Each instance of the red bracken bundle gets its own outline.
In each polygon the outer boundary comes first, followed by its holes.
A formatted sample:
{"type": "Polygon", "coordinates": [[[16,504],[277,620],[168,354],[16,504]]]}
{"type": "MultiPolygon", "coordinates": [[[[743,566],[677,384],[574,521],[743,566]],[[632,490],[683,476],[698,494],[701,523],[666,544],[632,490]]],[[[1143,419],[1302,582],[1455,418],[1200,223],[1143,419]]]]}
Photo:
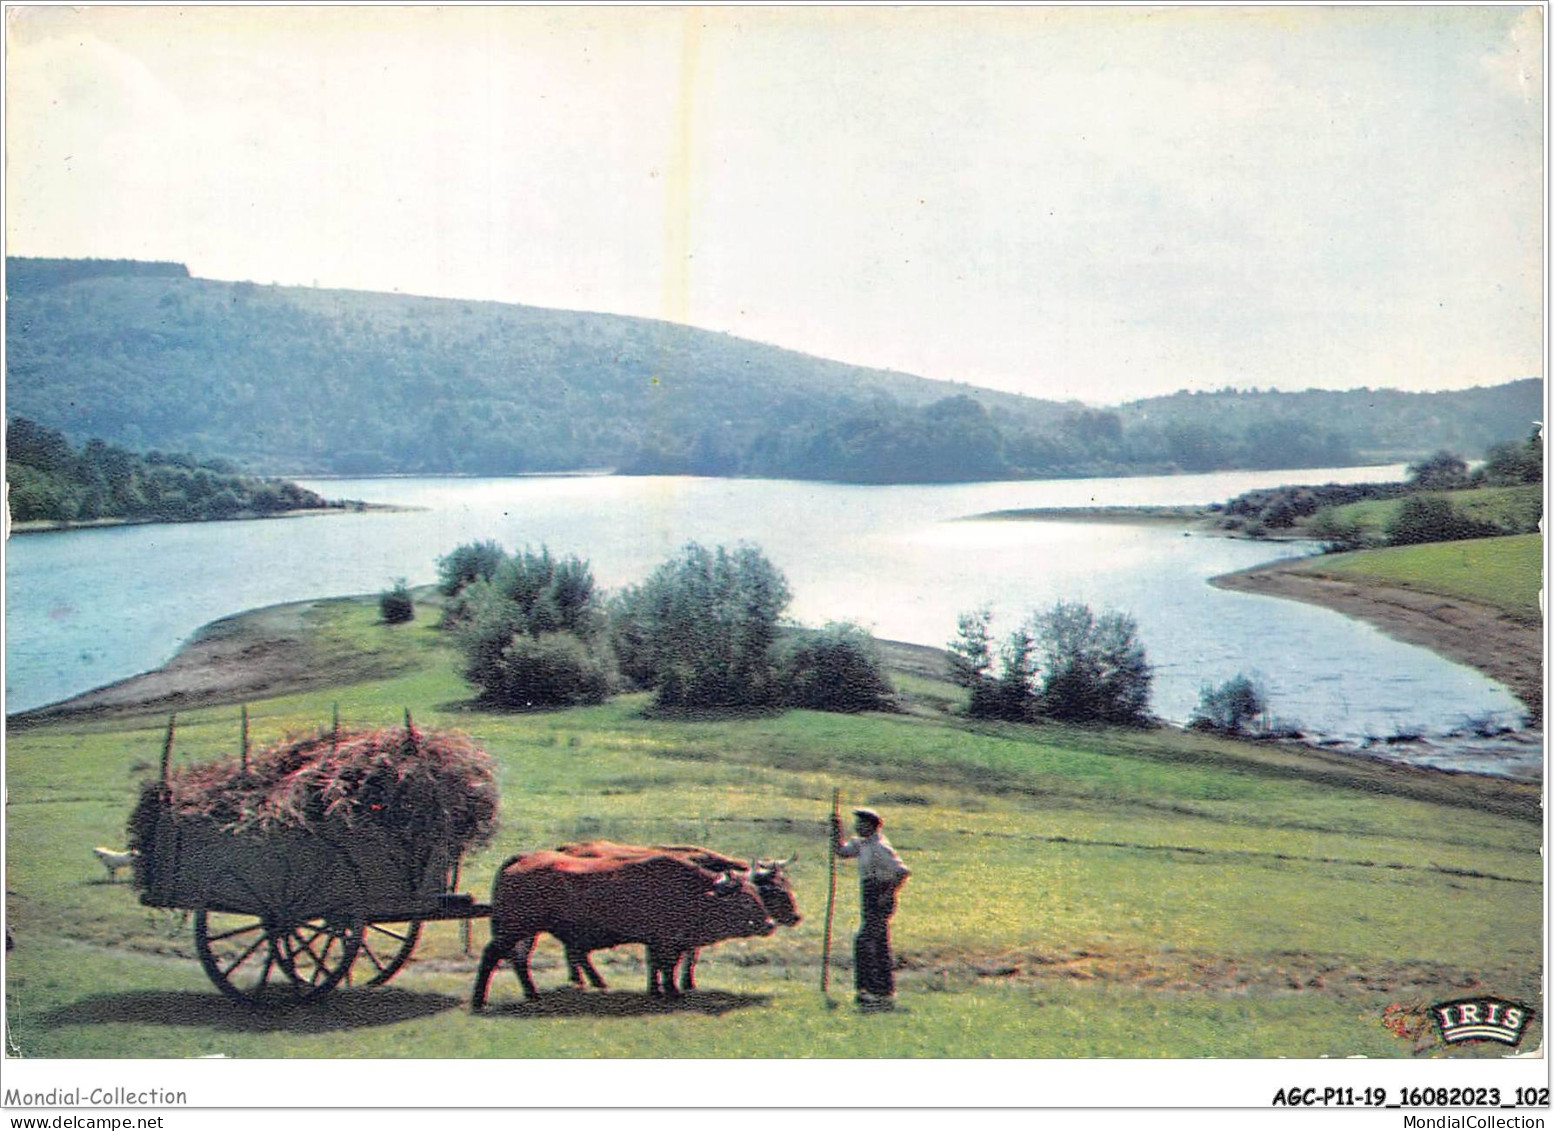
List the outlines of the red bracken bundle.
{"type": "Polygon", "coordinates": [[[246,771],[237,757],[190,765],[171,771],[165,783],[148,782],[129,822],[132,845],[145,851],[160,814],[237,834],[296,829],[309,832],[374,825],[403,844],[438,848],[453,858],[488,843],[495,831],[498,795],[490,757],[459,731],[421,732],[413,728],[386,728],[295,739],[253,753],[246,771]]]}

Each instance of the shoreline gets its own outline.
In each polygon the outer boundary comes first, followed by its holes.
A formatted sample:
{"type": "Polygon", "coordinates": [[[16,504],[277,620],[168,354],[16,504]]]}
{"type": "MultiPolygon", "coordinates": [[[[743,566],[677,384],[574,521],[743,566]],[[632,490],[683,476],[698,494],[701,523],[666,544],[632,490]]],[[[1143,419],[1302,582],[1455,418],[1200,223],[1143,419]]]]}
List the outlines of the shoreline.
{"type": "Polygon", "coordinates": [[[221,705],[261,696],[272,696],[318,689],[335,681],[338,671],[311,665],[306,616],[327,602],[352,598],[321,598],[248,610],[205,624],[162,666],[42,706],[23,710],[6,716],[7,730],[69,720],[113,718],[160,710],[175,711],[221,705]]]}
{"type": "MultiPolygon", "coordinates": [[[[361,595],[309,599],[250,609],[203,625],[164,665],[54,702],[6,716],[7,732],[60,723],[108,723],[149,713],[197,710],[319,690],[340,684],[393,674],[366,656],[354,663],[337,655],[321,656],[312,645],[312,619],[328,606],[365,600],[361,595]]],[[[1541,631],[1516,625],[1533,636],[1532,684],[1445,650],[1438,637],[1422,632],[1409,636],[1375,613],[1377,608],[1388,609],[1391,621],[1403,622],[1393,607],[1358,594],[1341,603],[1316,579],[1292,576],[1282,568],[1295,563],[1279,562],[1209,579],[1218,588],[1303,600],[1376,624],[1406,643],[1424,647],[1475,667],[1510,687],[1533,714],[1525,734],[1542,748],[1541,715],[1525,696],[1541,705],[1541,631]]],[[[1541,780],[1541,773],[1473,767],[1410,756],[1401,746],[1341,749],[1309,736],[1271,740],[1316,759],[1357,757],[1407,773],[1457,775],[1520,783],[1541,780]]],[[[942,681],[946,651],[932,646],[875,638],[887,670],[900,674],[942,681]]],[[[1415,601],[1438,606],[1443,598],[1410,592],[1415,601]]],[[[1497,638],[1485,636],[1490,645],[1482,653],[1494,656],[1497,638]]],[[[1158,720],[1167,729],[1185,731],[1185,725],[1158,720]]],[[[1346,583],[1328,583],[1336,589],[1359,587],[1346,583]]],[[[1245,742],[1269,741],[1244,735],[1245,742]]],[[[937,710],[949,710],[947,699],[937,710]]]]}
{"type": "Polygon", "coordinates": [[[297,509],[268,514],[246,512],[216,518],[178,519],[115,517],[86,520],[41,520],[11,521],[7,515],[5,528],[6,536],[92,529],[106,529],[150,525],[187,525],[223,522],[241,522],[314,516],[368,513],[404,513],[420,509],[415,507],[348,500],[332,506],[297,509]]]}
{"type": "Polygon", "coordinates": [[[1528,625],[1493,607],[1457,597],[1350,578],[1339,579],[1310,571],[1311,558],[1271,563],[1211,578],[1208,582],[1217,588],[1314,604],[1373,625],[1394,639],[1430,650],[1454,662],[1464,664],[1505,685],[1528,710],[1532,727],[1542,727],[1543,681],[1542,625],[1528,625]]]}
{"type": "Polygon", "coordinates": [[[960,518],[955,521],[1038,521],[1042,520],[1114,523],[1162,523],[1197,527],[1207,523],[1213,516],[1207,508],[1191,506],[1120,506],[1020,508],[978,513],[960,518]]]}

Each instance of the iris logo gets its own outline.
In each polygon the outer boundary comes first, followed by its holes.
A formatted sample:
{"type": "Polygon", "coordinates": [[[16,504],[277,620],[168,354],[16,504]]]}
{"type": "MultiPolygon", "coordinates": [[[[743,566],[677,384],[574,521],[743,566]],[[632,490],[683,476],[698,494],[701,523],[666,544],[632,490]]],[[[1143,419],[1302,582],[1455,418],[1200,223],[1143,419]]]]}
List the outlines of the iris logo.
{"type": "Polygon", "coordinates": [[[1533,1011],[1525,1005],[1496,998],[1471,998],[1432,1005],[1431,1011],[1443,1040],[1449,1044],[1480,1040],[1491,1040],[1514,1046],[1519,1044],[1533,1016],[1533,1011]]]}

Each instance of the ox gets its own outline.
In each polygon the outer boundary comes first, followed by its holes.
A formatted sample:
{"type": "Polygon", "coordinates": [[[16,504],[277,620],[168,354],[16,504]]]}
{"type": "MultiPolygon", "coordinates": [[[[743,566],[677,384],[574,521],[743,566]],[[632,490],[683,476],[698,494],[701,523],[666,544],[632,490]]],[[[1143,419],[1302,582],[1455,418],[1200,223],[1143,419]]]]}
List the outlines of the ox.
{"type": "MultiPolygon", "coordinates": [[[[785,860],[739,860],[696,845],[660,845],[642,846],[597,840],[559,846],[555,851],[584,858],[639,859],[662,853],[685,859],[701,867],[738,876],[747,874],[769,916],[780,926],[794,926],[802,921],[785,871],[798,857],[792,856],[785,860]]],[[[581,986],[584,974],[595,988],[603,989],[607,986],[593,966],[586,950],[579,953],[570,951],[567,956],[572,981],[581,986]]],[[[698,949],[691,948],[684,952],[684,967],[678,989],[686,993],[695,989],[694,972],[698,949]]],[[[672,996],[676,991],[673,978],[677,963],[671,964],[668,982],[662,991],[672,996]]],[[[650,993],[660,992],[655,984],[650,986],[650,993]]]]}
{"type": "Polygon", "coordinates": [[[541,851],[514,856],[501,867],[492,890],[491,940],[484,951],[473,990],[472,1008],[483,1009],[493,969],[505,957],[509,956],[527,999],[538,996],[528,966],[536,935],[544,931],[557,937],[566,949],[569,963],[585,962],[589,950],[629,943],[642,943],[647,947],[650,994],[662,979],[673,994],[673,968],[681,952],[728,938],[769,935],[775,928],[751,883],[726,872],[718,873],[667,853],[630,859],[590,858],[541,851]]]}

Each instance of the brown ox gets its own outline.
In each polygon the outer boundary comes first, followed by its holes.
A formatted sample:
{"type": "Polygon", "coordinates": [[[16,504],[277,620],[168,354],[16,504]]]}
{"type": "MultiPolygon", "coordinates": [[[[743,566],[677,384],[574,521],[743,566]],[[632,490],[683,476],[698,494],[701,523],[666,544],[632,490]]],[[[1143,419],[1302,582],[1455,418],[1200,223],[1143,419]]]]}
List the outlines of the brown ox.
{"type": "Polygon", "coordinates": [[[730,938],[768,935],[775,929],[750,881],[707,869],[666,853],[631,859],[588,858],[543,851],[514,856],[500,869],[492,890],[491,940],[484,951],[472,994],[472,1008],[483,1008],[494,967],[509,956],[527,999],[538,995],[529,972],[529,959],[536,936],[543,931],[557,937],[567,950],[569,965],[592,949],[639,942],[647,946],[650,994],[662,979],[673,994],[673,967],[682,951],[730,938]]]}
{"type": "MultiPolygon", "coordinates": [[[[794,926],[803,921],[784,870],[796,860],[796,856],[781,861],[756,859],[748,861],[730,857],[697,845],[659,845],[643,846],[597,840],[559,846],[556,851],[583,858],[638,859],[662,853],[676,856],[713,871],[730,873],[750,880],[770,917],[780,926],[794,926]]],[[[569,950],[567,957],[572,981],[581,986],[584,974],[597,989],[608,987],[591,963],[587,949],[577,953],[569,950]]],[[[698,949],[691,948],[684,952],[684,967],[679,982],[679,990],[687,992],[695,989],[694,972],[698,949]]],[[[670,965],[668,983],[662,991],[671,995],[675,994],[674,974],[678,959],[670,965]]],[[[659,993],[657,985],[651,985],[650,992],[659,993]]]]}

